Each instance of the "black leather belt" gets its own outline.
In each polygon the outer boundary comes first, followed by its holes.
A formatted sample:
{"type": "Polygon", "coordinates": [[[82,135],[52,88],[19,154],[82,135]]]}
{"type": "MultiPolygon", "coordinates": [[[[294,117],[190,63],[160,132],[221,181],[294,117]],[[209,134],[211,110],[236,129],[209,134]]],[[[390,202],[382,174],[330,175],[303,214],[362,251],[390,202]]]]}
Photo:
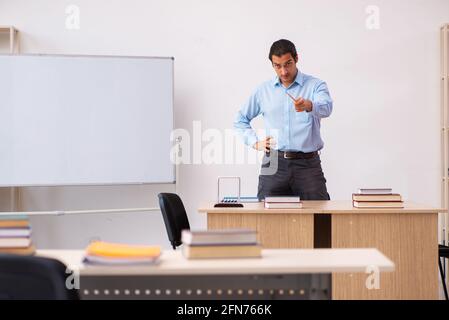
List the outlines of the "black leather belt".
{"type": "Polygon", "coordinates": [[[309,159],[314,157],[318,155],[318,151],[306,153],[298,151],[299,152],[291,151],[278,151],[278,156],[285,159],[309,159]]]}

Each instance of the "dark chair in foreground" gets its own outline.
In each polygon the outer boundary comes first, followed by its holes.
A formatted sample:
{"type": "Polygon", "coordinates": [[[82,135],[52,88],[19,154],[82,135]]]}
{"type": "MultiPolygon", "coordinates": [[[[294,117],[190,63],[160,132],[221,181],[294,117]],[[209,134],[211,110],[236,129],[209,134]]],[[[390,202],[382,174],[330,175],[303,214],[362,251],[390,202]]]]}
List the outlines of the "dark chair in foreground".
{"type": "Polygon", "coordinates": [[[447,288],[445,280],[445,275],[441,260],[442,258],[445,259],[449,259],[449,246],[441,245],[439,245],[439,259],[438,257],[439,263],[439,268],[442,281],[443,288],[446,300],[449,300],[448,295],[447,288]]]}
{"type": "Polygon", "coordinates": [[[66,286],[66,278],[72,274],[66,274],[66,266],[60,261],[53,259],[34,256],[26,256],[7,254],[0,254],[0,300],[77,300],[79,297],[76,289],[69,290],[66,286]]]}
{"type": "Polygon", "coordinates": [[[182,244],[181,239],[181,231],[185,229],[190,229],[189,223],[185,208],[180,198],[177,194],[171,193],[161,193],[157,195],[159,199],[159,204],[167,231],[169,240],[171,242],[173,249],[182,244]]]}

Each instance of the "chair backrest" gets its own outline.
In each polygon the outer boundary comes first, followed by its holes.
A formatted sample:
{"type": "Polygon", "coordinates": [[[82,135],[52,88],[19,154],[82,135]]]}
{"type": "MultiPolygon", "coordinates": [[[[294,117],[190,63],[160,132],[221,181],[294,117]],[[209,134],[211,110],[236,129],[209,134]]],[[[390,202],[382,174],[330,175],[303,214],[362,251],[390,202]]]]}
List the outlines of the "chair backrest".
{"type": "Polygon", "coordinates": [[[181,231],[185,229],[190,229],[190,227],[186,211],[182,202],[182,201],[178,195],[173,193],[162,193],[158,194],[160,209],[161,209],[169,240],[175,250],[177,246],[182,245],[181,238],[181,231]]]}
{"type": "Polygon", "coordinates": [[[439,244],[439,257],[442,258],[448,258],[449,260],[449,246],[439,244]]]}
{"type": "Polygon", "coordinates": [[[48,258],[33,256],[25,256],[9,254],[0,254],[0,300],[77,300],[79,297],[76,289],[68,289],[66,286],[66,279],[70,274],[66,274],[66,266],[61,262],[57,260],[48,258]]]}

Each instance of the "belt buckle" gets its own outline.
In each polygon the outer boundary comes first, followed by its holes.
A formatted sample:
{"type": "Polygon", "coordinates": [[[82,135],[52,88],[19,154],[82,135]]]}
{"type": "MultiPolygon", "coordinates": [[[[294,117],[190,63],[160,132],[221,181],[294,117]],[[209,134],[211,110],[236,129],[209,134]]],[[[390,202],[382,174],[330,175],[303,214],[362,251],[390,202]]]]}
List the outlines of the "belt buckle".
{"type": "Polygon", "coordinates": [[[294,157],[289,157],[287,156],[287,152],[284,152],[283,158],[286,159],[291,159],[294,157]]]}

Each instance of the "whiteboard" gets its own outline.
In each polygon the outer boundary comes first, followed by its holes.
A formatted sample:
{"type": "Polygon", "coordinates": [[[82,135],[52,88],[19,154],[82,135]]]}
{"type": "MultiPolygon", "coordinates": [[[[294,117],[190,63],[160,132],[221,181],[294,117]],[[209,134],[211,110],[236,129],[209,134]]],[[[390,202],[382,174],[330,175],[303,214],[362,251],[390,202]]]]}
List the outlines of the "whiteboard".
{"type": "Polygon", "coordinates": [[[0,55],[0,186],[31,186],[160,183],[173,183],[175,179],[175,169],[170,156],[172,146],[170,135],[173,129],[173,58],[93,56],[30,55],[0,55]]]}

